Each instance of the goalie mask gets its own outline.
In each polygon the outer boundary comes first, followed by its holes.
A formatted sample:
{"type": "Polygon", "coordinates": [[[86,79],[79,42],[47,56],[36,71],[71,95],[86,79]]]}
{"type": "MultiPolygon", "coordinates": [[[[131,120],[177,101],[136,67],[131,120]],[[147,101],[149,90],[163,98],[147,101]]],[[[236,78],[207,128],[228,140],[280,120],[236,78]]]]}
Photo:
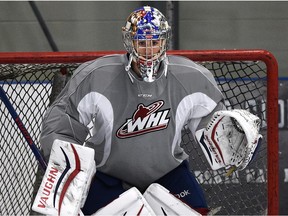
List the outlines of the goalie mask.
{"type": "Polygon", "coordinates": [[[168,45],[168,41],[170,37],[171,29],[165,17],[160,11],[153,7],[145,6],[131,13],[128,18],[125,27],[122,27],[122,33],[124,46],[127,51],[130,55],[129,64],[126,68],[126,70],[129,70],[132,59],[136,63],[140,71],[141,76],[144,81],[151,82],[155,80],[160,63],[165,57],[168,45]]]}

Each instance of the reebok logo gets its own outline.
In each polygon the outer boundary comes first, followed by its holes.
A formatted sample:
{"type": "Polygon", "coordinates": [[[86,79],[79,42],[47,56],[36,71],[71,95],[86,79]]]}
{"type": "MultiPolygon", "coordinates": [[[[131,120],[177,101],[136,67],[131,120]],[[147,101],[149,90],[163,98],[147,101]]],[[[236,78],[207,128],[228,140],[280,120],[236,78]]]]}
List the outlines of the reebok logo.
{"type": "Polygon", "coordinates": [[[164,105],[164,101],[160,100],[153,103],[147,106],[143,104],[139,104],[137,108],[137,109],[132,116],[132,118],[127,119],[125,123],[117,130],[116,135],[119,138],[127,138],[141,135],[147,133],[156,131],[161,130],[167,128],[169,123],[170,119],[168,116],[170,109],[160,110],[159,109],[164,105]]]}
{"type": "Polygon", "coordinates": [[[185,190],[179,193],[180,194],[175,194],[176,197],[180,199],[185,197],[186,196],[190,194],[189,190],[185,190]]]}

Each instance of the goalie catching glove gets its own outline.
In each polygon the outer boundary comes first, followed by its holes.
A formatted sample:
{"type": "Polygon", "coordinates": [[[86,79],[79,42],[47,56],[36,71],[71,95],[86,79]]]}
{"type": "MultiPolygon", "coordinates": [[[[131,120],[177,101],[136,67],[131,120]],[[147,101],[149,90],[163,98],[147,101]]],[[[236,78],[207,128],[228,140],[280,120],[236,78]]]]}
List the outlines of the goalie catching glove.
{"type": "Polygon", "coordinates": [[[96,171],[96,167],[94,159],[94,150],[90,148],[60,140],[55,140],[52,147],[48,166],[33,204],[32,209],[37,212],[47,215],[72,215],[70,216],[81,214],[80,209],[83,205],[86,199],[92,178],[96,171]]]}
{"type": "Polygon", "coordinates": [[[195,135],[212,169],[215,170],[225,167],[227,169],[233,167],[242,171],[247,166],[252,159],[255,153],[255,151],[260,142],[263,137],[259,134],[260,126],[260,119],[256,116],[245,110],[239,109],[235,109],[233,110],[224,110],[215,112],[206,128],[196,131],[195,135]]]}

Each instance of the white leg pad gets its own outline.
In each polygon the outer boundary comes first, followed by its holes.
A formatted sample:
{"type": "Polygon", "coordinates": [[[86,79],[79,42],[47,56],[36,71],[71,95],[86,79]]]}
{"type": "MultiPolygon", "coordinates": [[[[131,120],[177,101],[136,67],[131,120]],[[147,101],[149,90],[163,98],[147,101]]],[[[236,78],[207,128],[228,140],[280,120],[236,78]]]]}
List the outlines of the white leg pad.
{"type": "Polygon", "coordinates": [[[138,215],[145,216],[156,216],[154,212],[145,199],[141,193],[134,187],[133,187],[123,193],[116,199],[112,202],[104,207],[100,209],[95,213],[94,212],[93,216],[98,216],[102,215],[103,216],[110,216],[123,215],[127,216],[129,215],[134,216],[138,215]]]}
{"type": "Polygon", "coordinates": [[[164,187],[156,183],[152,184],[151,184],[145,192],[143,196],[144,196],[146,200],[152,208],[156,215],[184,215],[197,216],[201,215],[196,211],[191,208],[191,207],[184,203],[173,195],[164,187]]]}

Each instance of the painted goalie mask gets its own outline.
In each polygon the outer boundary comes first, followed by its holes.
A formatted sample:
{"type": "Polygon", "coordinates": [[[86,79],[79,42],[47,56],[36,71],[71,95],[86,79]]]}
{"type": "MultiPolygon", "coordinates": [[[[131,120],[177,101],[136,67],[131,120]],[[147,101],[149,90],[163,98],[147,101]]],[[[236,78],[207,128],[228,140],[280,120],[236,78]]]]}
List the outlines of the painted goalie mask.
{"type": "Polygon", "coordinates": [[[129,64],[126,68],[126,70],[129,70],[132,59],[135,61],[140,71],[140,73],[144,81],[148,82],[152,82],[155,80],[160,63],[161,62],[165,58],[171,31],[171,28],[168,24],[167,20],[161,12],[155,8],[147,6],[145,6],[131,13],[127,19],[125,27],[122,27],[122,31],[124,47],[130,55],[129,60],[129,64]]]}

